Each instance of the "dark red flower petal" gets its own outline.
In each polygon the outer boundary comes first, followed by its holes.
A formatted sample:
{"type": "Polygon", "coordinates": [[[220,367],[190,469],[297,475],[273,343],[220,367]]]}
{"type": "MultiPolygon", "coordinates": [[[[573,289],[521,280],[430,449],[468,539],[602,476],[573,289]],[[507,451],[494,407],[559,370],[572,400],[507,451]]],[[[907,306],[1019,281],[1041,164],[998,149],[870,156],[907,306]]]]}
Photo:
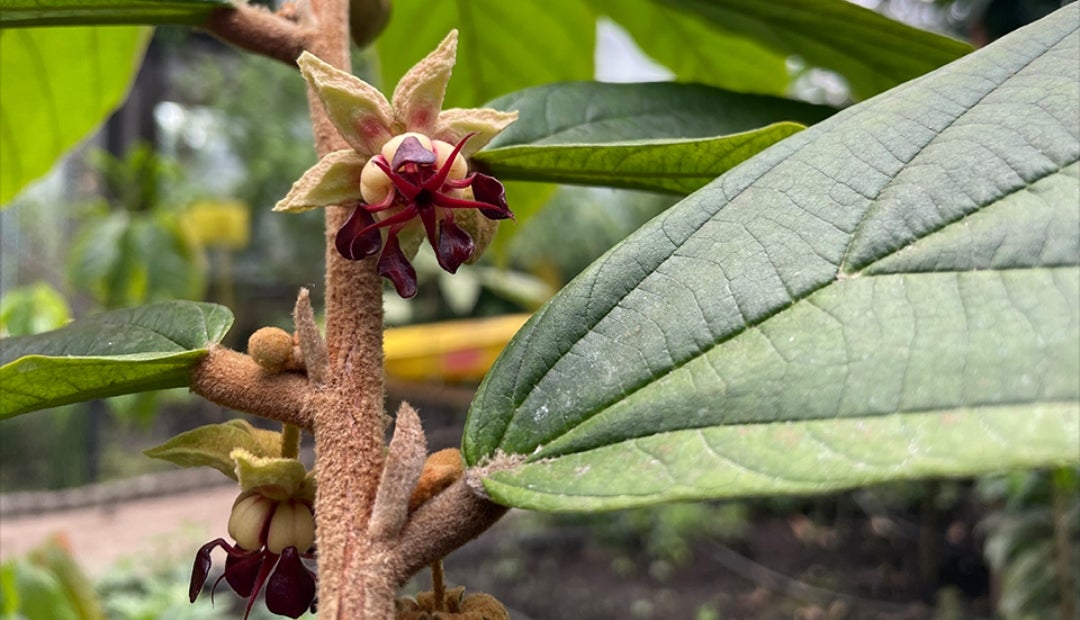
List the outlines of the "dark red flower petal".
{"type": "Polygon", "coordinates": [[[297,618],[308,610],[312,605],[316,592],[315,580],[311,572],[303,563],[295,547],[291,546],[284,548],[275,570],[267,582],[265,597],[267,607],[272,613],[297,618]]]}
{"type": "Polygon", "coordinates": [[[489,204],[491,208],[479,208],[480,212],[487,217],[494,220],[512,218],[514,214],[509,210],[505,195],[505,188],[496,178],[480,173],[475,173],[472,178],[472,187],[474,199],[478,202],[489,204]]]}
{"type": "Polygon", "coordinates": [[[195,602],[205,583],[212,564],[211,551],[217,546],[227,544],[221,539],[216,539],[204,545],[197,552],[193,567],[189,588],[189,599],[191,603],[195,602]]]}
{"type": "Polygon", "coordinates": [[[393,283],[398,295],[404,298],[411,298],[417,293],[417,278],[415,270],[401,249],[395,233],[393,230],[388,236],[386,243],[377,265],[379,275],[387,278],[393,283]]]}
{"type": "Polygon", "coordinates": [[[251,552],[246,555],[229,555],[226,559],[224,577],[226,581],[236,594],[244,598],[249,597],[254,589],[255,583],[264,560],[263,552],[251,552]]]}
{"type": "Polygon", "coordinates": [[[397,150],[390,165],[393,171],[399,171],[403,165],[409,163],[421,165],[431,165],[436,163],[436,156],[434,152],[424,147],[415,136],[410,136],[403,140],[397,150]]]}
{"type": "Polygon", "coordinates": [[[348,260],[361,260],[378,252],[381,245],[381,235],[378,229],[373,227],[375,223],[373,216],[364,209],[358,206],[337,233],[335,239],[335,245],[339,253],[348,260]]]}
{"type": "Polygon", "coordinates": [[[459,266],[472,256],[475,248],[474,242],[469,234],[455,224],[451,218],[446,218],[440,224],[438,245],[436,249],[436,254],[439,265],[449,273],[455,273],[459,266]]]}

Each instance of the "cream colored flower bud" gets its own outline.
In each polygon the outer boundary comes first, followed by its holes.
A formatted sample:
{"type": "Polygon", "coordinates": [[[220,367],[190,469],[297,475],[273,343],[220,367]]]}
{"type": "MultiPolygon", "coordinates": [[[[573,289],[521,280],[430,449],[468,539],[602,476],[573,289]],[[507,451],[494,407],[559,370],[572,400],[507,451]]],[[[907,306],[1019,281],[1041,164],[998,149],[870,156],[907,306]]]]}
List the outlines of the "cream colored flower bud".
{"type": "Polygon", "coordinates": [[[229,534],[236,542],[239,547],[249,551],[260,549],[262,545],[262,533],[267,520],[273,515],[275,502],[258,493],[240,494],[234,505],[230,515],[227,529],[229,534]]]}
{"type": "Polygon", "coordinates": [[[267,551],[278,554],[287,547],[294,546],[300,554],[305,552],[314,544],[314,522],[312,513],[306,504],[297,500],[286,500],[279,503],[271,521],[267,537],[267,551]]]}
{"type": "Polygon", "coordinates": [[[368,160],[361,171],[360,190],[363,201],[368,204],[377,204],[385,200],[390,193],[394,191],[394,186],[389,176],[377,166],[373,158],[368,160]]]}
{"type": "Polygon", "coordinates": [[[391,163],[403,141],[409,137],[415,137],[425,149],[432,150],[432,141],[426,136],[422,134],[414,132],[407,132],[392,138],[382,147],[381,152],[387,163],[391,163]]]}
{"type": "MultiPolygon", "coordinates": [[[[440,140],[433,140],[432,142],[436,157],[436,167],[441,170],[446,163],[450,155],[454,150],[454,145],[448,143],[440,140]]],[[[448,176],[448,180],[460,180],[465,178],[468,173],[468,164],[465,158],[459,154],[455,156],[448,176]]]]}

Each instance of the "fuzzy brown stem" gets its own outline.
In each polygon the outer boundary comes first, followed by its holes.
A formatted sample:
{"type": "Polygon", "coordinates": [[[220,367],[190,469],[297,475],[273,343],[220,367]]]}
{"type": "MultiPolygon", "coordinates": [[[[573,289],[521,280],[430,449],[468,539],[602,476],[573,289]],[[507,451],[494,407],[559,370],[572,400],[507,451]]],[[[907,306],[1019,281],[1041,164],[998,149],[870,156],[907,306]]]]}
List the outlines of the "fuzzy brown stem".
{"type": "Polygon", "coordinates": [[[280,61],[295,68],[296,59],[307,46],[307,40],[311,38],[310,33],[297,24],[271,12],[263,7],[239,3],[234,8],[214,10],[202,25],[203,28],[224,41],[236,46],[280,61]]]}
{"type": "Polygon", "coordinates": [[[445,604],[445,578],[442,560],[441,559],[431,563],[432,585],[432,590],[434,601],[434,610],[437,612],[443,612],[447,611],[445,604]]]}
{"type": "Polygon", "coordinates": [[[310,382],[317,387],[326,384],[329,363],[325,344],[315,322],[314,313],[310,299],[310,294],[307,288],[301,288],[294,309],[294,323],[297,337],[299,341],[300,349],[310,382]]]}
{"type": "MultiPolygon", "coordinates": [[[[331,207],[326,210],[326,337],[330,376],[327,385],[320,390],[320,403],[315,409],[316,466],[319,480],[315,506],[319,570],[319,617],[340,620],[366,618],[365,610],[393,608],[393,591],[366,586],[373,581],[367,561],[373,552],[366,533],[383,464],[384,439],[382,329],[382,284],[373,260],[347,261],[337,253],[333,239],[349,213],[345,207],[331,207]],[[366,600],[370,597],[389,598],[385,601],[366,600]]],[[[350,71],[347,0],[311,0],[311,16],[320,35],[311,41],[310,51],[329,64],[350,71]]],[[[348,147],[327,117],[317,95],[309,88],[308,95],[318,155],[348,147]]]]}
{"type": "MultiPolygon", "coordinates": [[[[350,261],[338,255],[333,239],[351,211],[343,206],[326,208],[326,373],[297,392],[305,395],[295,407],[261,406],[254,412],[244,399],[287,398],[252,384],[240,399],[237,386],[220,392],[204,388],[195,390],[217,402],[298,425],[314,432],[319,486],[315,502],[319,573],[318,586],[319,618],[332,620],[379,619],[392,616],[396,589],[421,568],[437,560],[490,527],[507,510],[472,493],[461,479],[414,512],[396,540],[373,541],[367,534],[384,460],[384,419],[382,279],[377,274],[374,260],[350,261]],[[284,410],[300,420],[285,419],[284,410]]],[[[304,48],[337,68],[350,71],[348,0],[312,0],[299,14],[299,25],[260,9],[245,7],[215,13],[204,27],[230,43],[292,64],[304,48]]],[[[309,88],[308,96],[318,156],[349,147],[328,119],[316,93],[309,88]]]]}
{"type": "Polygon", "coordinates": [[[391,577],[399,587],[420,570],[447,555],[454,550],[483,533],[502,517],[508,509],[476,495],[467,485],[467,477],[463,477],[420,507],[412,516],[403,530],[394,552],[396,560],[387,564],[398,572],[391,577]]]}
{"type": "Polygon", "coordinates": [[[217,404],[309,430],[313,429],[313,419],[307,406],[311,393],[306,379],[303,375],[291,373],[269,373],[247,355],[219,346],[214,346],[192,372],[191,381],[192,391],[217,404]]]}

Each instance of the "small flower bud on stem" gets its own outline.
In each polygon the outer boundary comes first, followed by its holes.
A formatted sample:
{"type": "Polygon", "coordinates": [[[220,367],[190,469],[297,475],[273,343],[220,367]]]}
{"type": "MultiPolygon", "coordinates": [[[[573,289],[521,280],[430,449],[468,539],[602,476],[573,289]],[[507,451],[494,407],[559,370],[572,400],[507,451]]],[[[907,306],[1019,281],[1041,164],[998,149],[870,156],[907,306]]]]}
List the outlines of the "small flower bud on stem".
{"type": "Polygon", "coordinates": [[[281,373],[292,360],[293,348],[293,341],[292,336],[280,328],[272,327],[263,327],[252,334],[248,341],[248,353],[256,363],[268,372],[274,374],[281,373]]]}

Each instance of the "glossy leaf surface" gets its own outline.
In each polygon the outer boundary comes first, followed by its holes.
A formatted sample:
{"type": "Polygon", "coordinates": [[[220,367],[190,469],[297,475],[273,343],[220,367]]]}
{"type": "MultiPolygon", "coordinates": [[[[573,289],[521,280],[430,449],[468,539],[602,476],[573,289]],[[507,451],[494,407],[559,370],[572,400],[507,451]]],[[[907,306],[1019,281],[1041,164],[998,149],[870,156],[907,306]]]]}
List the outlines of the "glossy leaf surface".
{"type": "Polygon", "coordinates": [[[801,57],[809,66],[820,66],[837,72],[847,80],[856,98],[865,98],[923,74],[958,58],[972,50],[968,44],[894,21],[846,0],[777,0],[766,2],[755,0],[655,0],[664,5],[704,19],[716,29],[747,38],[775,52],[801,57]]]}
{"type": "Polygon", "coordinates": [[[389,25],[374,45],[378,52],[382,90],[388,95],[402,75],[429,52],[454,28],[460,29],[457,60],[447,91],[445,107],[472,107],[499,96],[534,85],[558,81],[589,79],[593,78],[593,53],[595,38],[595,16],[582,0],[471,0],[467,2],[432,2],[428,0],[395,0],[389,25]]]}
{"type": "Polygon", "coordinates": [[[747,158],[832,113],[832,109],[774,97],[739,94],[705,86],[668,83],[610,84],[595,82],[573,82],[536,87],[495,100],[488,106],[505,110],[519,110],[520,118],[473,158],[499,178],[597,185],[689,194],[747,158]]]}
{"type": "Polygon", "coordinates": [[[4,339],[0,343],[0,382],[3,386],[0,419],[39,409],[104,397],[150,390],[188,386],[190,371],[205,354],[209,345],[219,342],[231,324],[233,317],[228,309],[214,304],[180,301],[173,301],[113,311],[76,321],[61,329],[36,335],[4,339]]]}
{"type": "Polygon", "coordinates": [[[739,92],[783,95],[787,90],[789,79],[785,53],[769,49],[741,33],[720,29],[710,21],[653,0],[588,0],[600,15],[607,16],[625,30],[644,53],[670,70],[678,82],[706,84],[739,92]]]}
{"type": "Polygon", "coordinates": [[[468,418],[462,453],[472,465],[503,455],[502,470],[485,477],[485,488],[499,503],[544,510],[608,509],[682,499],[829,491],[887,480],[936,475],[970,475],[1011,468],[1080,462],[1080,103],[1080,6],[1072,6],[915,82],[838,114],[751,159],[662,214],[598,261],[535,316],[510,344],[481,387],[468,418]]]}

